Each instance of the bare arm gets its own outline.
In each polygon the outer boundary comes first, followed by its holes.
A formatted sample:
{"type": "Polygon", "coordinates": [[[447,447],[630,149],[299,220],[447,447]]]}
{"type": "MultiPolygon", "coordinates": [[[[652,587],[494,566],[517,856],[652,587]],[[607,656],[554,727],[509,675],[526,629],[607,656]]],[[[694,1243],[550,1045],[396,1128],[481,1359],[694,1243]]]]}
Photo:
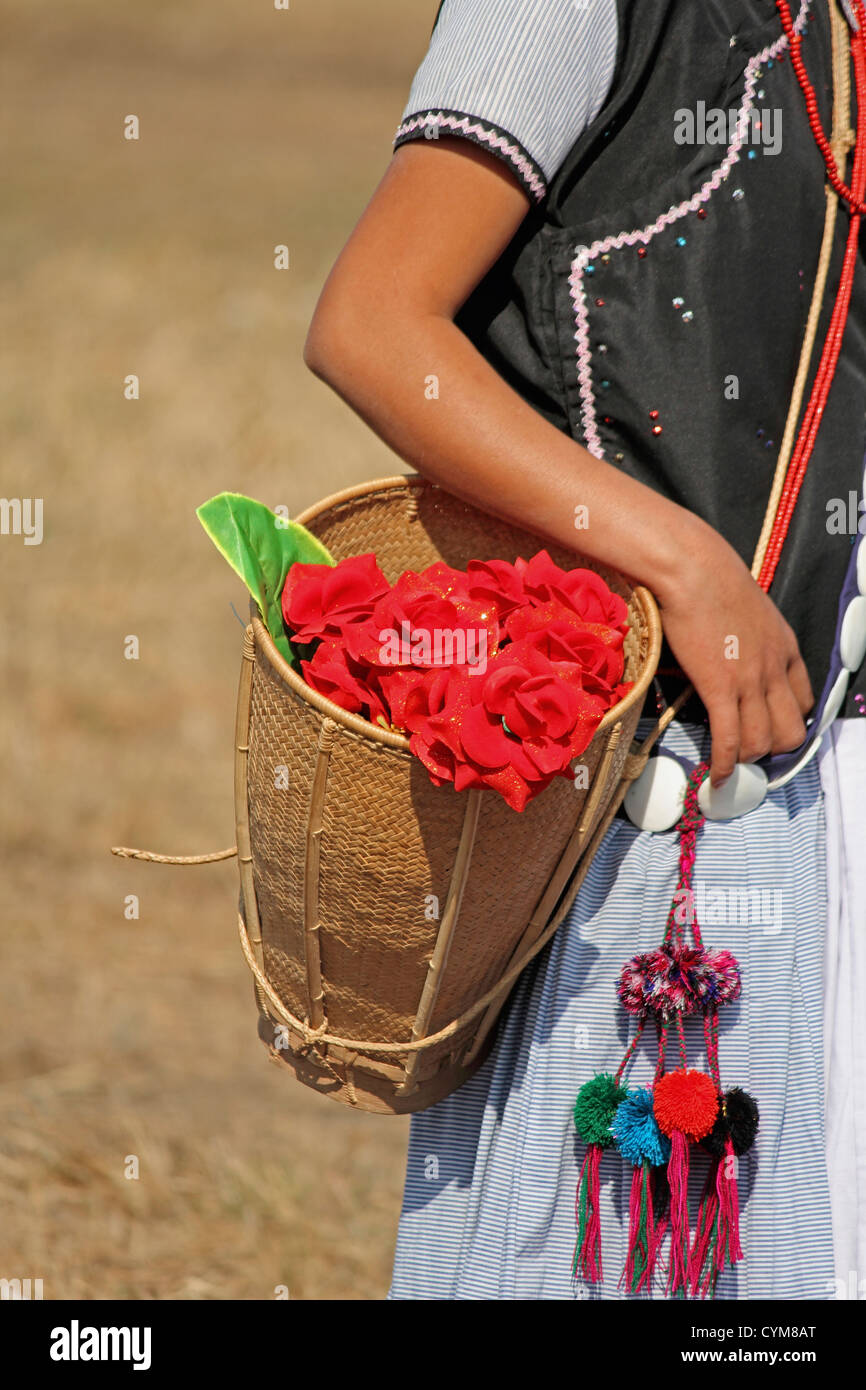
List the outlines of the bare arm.
{"type": "Polygon", "coordinates": [[[513,237],[528,210],[528,198],[495,158],[465,142],[443,138],[429,145],[409,144],[398,151],[325,284],[309,333],[304,360],[410,465],[457,496],[620,570],[627,552],[629,574],[656,593],[669,644],[709,710],[713,745],[711,776],[716,785],[742,760],[796,747],[806,734],[802,716],[812,706],[812,693],[793,633],[727,542],[698,517],[596,457],[543,418],[504,381],[453,322],[455,314],[513,237]],[[740,659],[725,660],[725,638],[734,632],[740,639],[740,659]],[[588,507],[589,525],[577,535],[573,517],[578,503],[588,507]],[[438,399],[427,399],[424,381],[433,374],[438,378],[438,399]]]}

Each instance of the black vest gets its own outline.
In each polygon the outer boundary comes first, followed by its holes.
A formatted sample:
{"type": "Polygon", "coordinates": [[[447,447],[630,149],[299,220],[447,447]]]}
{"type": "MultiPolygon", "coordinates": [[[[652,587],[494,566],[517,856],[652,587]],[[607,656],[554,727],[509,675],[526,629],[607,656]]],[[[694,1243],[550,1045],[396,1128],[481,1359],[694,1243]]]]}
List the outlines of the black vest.
{"type": "MultiPolygon", "coordinates": [[[[459,312],[457,323],[506,380],[547,419],[614,465],[701,516],[751,564],[763,520],[803,340],[824,225],[825,172],[789,55],[761,67],[752,105],[770,113],[760,133],[751,122],[737,163],[695,212],[690,210],[641,243],[613,246],[581,267],[578,252],[611,237],[651,227],[669,209],[679,208],[706,187],[728,152],[729,134],[715,144],[724,116],[742,107],[748,62],[784,33],[774,0],[618,0],[620,32],[614,80],[606,104],[553,177],[546,200],[530,212],[511,244],[459,312]],[[762,143],[777,135],[781,118],[781,148],[771,155],[762,143]]],[[[866,445],[866,264],[861,249],[841,359],[770,594],[798,636],[817,700],[824,685],[836,626],[837,606],[858,523],[866,445]]],[[[832,110],[831,39],[827,0],[814,0],[802,50],[828,136],[832,110]]],[[[834,250],[804,408],[834,300],[850,219],[840,206],[834,250]]],[[[858,715],[855,693],[866,693],[866,666],[850,682],[844,717],[858,715]]]]}

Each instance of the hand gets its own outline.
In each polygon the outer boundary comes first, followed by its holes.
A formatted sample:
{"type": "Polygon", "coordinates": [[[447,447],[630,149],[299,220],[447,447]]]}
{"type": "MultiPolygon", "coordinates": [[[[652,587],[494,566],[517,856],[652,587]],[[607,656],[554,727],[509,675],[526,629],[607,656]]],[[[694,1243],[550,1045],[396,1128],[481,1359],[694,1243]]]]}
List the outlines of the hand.
{"type": "Polygon", "coordinates": [[[698,521],[684,547],[682,569],[663,595],[658,595],[664,631],[671,649],[709,713],[711,737],[710,784],[720,786],[738,763],[796,749],[807,735],[804,717],[815,703],[810,681],[794,632],[730,545],[716,532],[698,521]]]}

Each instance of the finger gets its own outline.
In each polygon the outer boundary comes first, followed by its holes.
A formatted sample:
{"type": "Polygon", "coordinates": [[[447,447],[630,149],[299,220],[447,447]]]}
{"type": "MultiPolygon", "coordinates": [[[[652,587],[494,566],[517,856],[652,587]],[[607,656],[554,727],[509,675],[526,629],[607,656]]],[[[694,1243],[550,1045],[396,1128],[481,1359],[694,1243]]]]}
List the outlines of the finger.
{"type": "Polygon", "coordinates": [[[739,702],[740,734],[739,761],[746,762],[756,761],[772,751],[773,743],[773,725],[765,691],[761,688],[756,687],[742,695],[739,702]]]}
{"type": "Polygon", "coordinates": [[[815,700],[807,668],[798,652],[787,668],[787,681],[799,707],[799,711],[803,715],[807,714],[814,706],[815,700]]]}
{"type": "Polygon", "coordinates": [[[767,694],[767,703],[772,723],[772,753],[778,753],[792,751],[800,746],[806,736],[806,727],[801,708],[801,704],[790,684],[785,680],[771,687],[767,694]]]}
{"type": "Polygon", "coordinates": [[[735,698],[730,697],[713,704],[708,710],[710,721],[711,743],[710,778],[712,787],[720,786],[731,774],[738,760],[740,741],[740,722],[738,702],[735,698]]]}

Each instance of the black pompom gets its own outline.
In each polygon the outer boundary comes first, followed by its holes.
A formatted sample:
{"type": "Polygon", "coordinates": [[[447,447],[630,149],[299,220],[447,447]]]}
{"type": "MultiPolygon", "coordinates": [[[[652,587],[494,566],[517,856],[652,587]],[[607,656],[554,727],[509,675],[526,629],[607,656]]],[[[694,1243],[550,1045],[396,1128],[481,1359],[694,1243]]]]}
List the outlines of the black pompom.
{"type": "Polygon", "coordinates": [[[724,1155],[726,1141],[730,1136],[734,1152],[739,1158],[751,1148],[757,1133],[759,1120],[758,1108],[755,1100],[739,1087],[734,1087],[724,1095],[724,1112],[721,1106],[712,1131],[700,1142],[716,1159],[724,1155]]]}

